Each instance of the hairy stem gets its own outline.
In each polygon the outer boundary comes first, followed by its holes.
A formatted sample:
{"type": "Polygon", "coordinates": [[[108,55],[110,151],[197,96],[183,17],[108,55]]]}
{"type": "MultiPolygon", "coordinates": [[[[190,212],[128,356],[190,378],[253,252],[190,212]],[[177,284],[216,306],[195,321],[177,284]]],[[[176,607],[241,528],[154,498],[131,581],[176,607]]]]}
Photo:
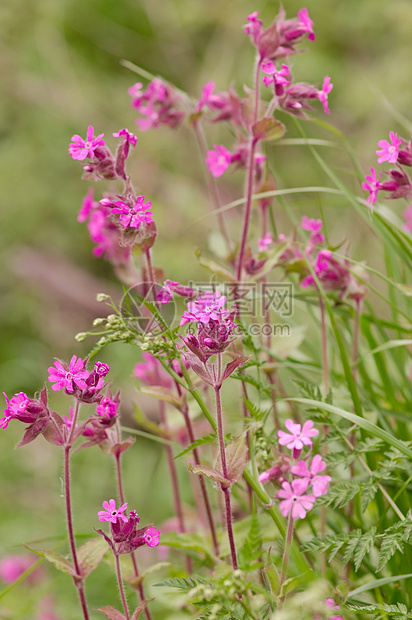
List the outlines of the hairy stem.
{"type": "MultiPolygon", "coordinates": [[[[222,409],[220,393],[221,385],[216,385],[214,388],[215,392],[216,404],[217,431],[219,444],[222,473],[224,478],[228,480],[228,475],[225,450],[222,409]]],[[[238,568],[235,544],[233,531],[231,506],[230,489],[224,485],[220,485],[225,497],[225,515],[226,527],[228,535],[233,569],[235,570],[238,568]]],[[[220,353],[218,357],[220,359],[220,353]]]]}
{"type": "MultiPolygon", "coordinates": [[[[294,520],[292,517],[292,511],[289,513],[288,520],[286,538],[282,564],[282,568],[280,580],[279,585],[279,597],[281,594],[281,590],[286,578],[286,573],[289,560],[292,540],[293,536],[294,526],[294,520]]],[[[285,600],[285,595],[280,597],[280,604],[285,600]]]]}
{"type": "MultiPolygon", "coordinates": [[[[78,560],[73,529],[73,524],[71,502],[70,475],[70,445],[66,445],[64,448],[64,474],[65,496],[66,515],[68,532],[70,546],[73,563],[77,576],[73,578],[79,597],[84,619],[89,620],[89,614],[87,606],[84,588],[84,581],[82,577],[78,560]]],[[[72,429],[76,425],[74,419],[72,429]]],[[[75,413],[75,417],[77,417],[76,412],[75,413]]]]}
{"type": "MultiPolygon", "coordinates": [[[[121,465],[121,452],[120,454],[116,454],[115,459],[117,477],[118,489],[120,504],[125,503],[125,499],[123,487],[123,479],[121,465]]],[[[139,576],[139,572],[135,551],[132,551],[130,555],[131,555],[135,578],[137,579],[139,576]]],[[[146,600],[143,584],[141,580],[138,585],[139,597],[142,602],[146,600]]],[[[146,606],[145,611],[144,609],[147,620],[152,620],[152,618],[149,610],[146,606]]],[[[118,430],[120,434],[120,429],[118,429],[118,430]]]]}
{"type": "MultiPolygon", "coordinates": [[[[213,515],[208,495],[205,481],[203,476],[199,476],[199,481],[207,518],[211,534],[215,555],[218,556],[219,550],[216,533],[213,515]]],[[[195,438],[192,423],[189,414],[187,404],[182,409],[182,410],[189,438],[190,444],[195,443],[195,438]]],[[[200,461],[198,449],[194,447],[193,452],[194,459],[196,465],[200,465],[200,461]]],[[[180,386],[176,383],[177,391],[180,397],[182,393],[180,386]]]]}
{"type": "Polygon", "coordinates": [[[123,607],[125,614],[126,620],[130,620],[130,615],[126,599],[121,573],[119,555],[115,552],[115,558],[116,572],[119,589],[123,607]]]}

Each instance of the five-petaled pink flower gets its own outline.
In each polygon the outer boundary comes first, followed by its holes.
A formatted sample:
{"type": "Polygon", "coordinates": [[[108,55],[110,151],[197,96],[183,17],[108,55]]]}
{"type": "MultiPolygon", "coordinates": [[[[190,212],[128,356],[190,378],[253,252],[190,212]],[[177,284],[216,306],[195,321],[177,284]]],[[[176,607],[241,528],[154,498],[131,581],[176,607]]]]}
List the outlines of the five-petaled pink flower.
{"type": "Polygon", "coordinates": [[[287,433],[281,430],[277,432],[279,438],[278,440],[280,445],[286,445],[287,448],[296,451],[301,451],[304,445],[308,446],[312,446],[312,437],[316,436],[319,432],[317,429],[313,428],[314,424],[311,420],[306,421],[302,428],[301,424],[295,423],[289,418],[285,423],[286,428],[291,432],[287,433]]]}
{"type": "Polygon", "coordinates": [[[131,207],[122,201],[115,201],[115,206],[112,210],[112,213],[119,214],[120,223],[126,228],[128,227],[133,228],[139,228],[142,223],[149,224],[154,221],[152,212],[148,210],[152,207],[151,201],[144,202],[144,196],[138,196],[135,206],[131,207]]]}
{"type": "Polygon", "coordinates": [[[316,498],[327,493],[329,484],[331,477],[327,475],[318,475],[326,468],[326,464],[320,455],[315,455],[313,458],[309,469],[306,462],[303,460],[299,461],[297,464],[292,466],[291,470],[292,474],[303,478],[309,480],[312,486],[312,491],[316,498]]]}
{"type": "Polygon", "coordinates": [[[117,519],[121,519],[122,521],[127,522],[128,520],[126,516],[122,514],[127,508],[128,503],[124,503],[120,508],[116,509],[116,503],[114,499],[110,499],[109,502],[105,501],[104,500],[103,505],[104,511],[99,511],[98,514],[99,521],[109,521],[114,524],[117,523],[117,519]]]}
{"type": "Polygon", "coordinates": [[[301,518],[301,519],[305,518],[307,511],[311,510],[316,499],[314,495],[305,493],[309,485],[309,480],[305,479],[294,479],[291,484],[285,480],[282,484],[282,486],[276,497],[282,499],[279,506],[281,513],[285,518],[290,512],[293,519],[301,518]]]}
{"type": "Polygon", "coordinates": [[[68,370],[58,359],[54,364],[54,367],[50,367],[48,370],[49,374],[48,380],[56,385],[51,386],[54,391],[65,389],[69,392],[74,392],[76,384],[80,389],[86,389],[87,385],[84,380],[89,377],[89,373],[85,368],[83,360],[73,355],[70,362],[68,370]]]}
{"type": "Polygon", "coordinates": [[[307,39],[312,41],[315,40],[315,34],[313,30],[313,22],[309,17],[308,12],[306,8],[302,8],[302,9],[298,11],[298,16],[299,20],[301,23],[304,30],[304,31],[308,33],[307,39]]]}
{"type": "Polygon", "coordinates": [[[7,395],[3,392],[7,405],[4,411],[4,417],[0,418],[0,428],[6,429],[10,421],[17,415],[22,414],[25,412],[30,401],[29,397],[23,392],[18,393],[13,396],[9,402],[7,395]]]}
{"type": "Polygon", "coordinates": [[[96,408],[96,412],[101,418],[105,418],[108,422],[112,418],[117,414],[118,402],[106,397],[104,397],[101,401],[96,408]]]}
{"type": "Polygon", "coordinates": [[[319,101],[321,101],[324,110],[326,114],[330,114],[330,111],[328,107],[328,95],[331,91],[333,87],[333,85],[330,80],[330,76],[325,76],[322,88],[317,94],[319,101]]]}
{"type": "Polygon", "coordinates": [[[231,152],[222,145],[218,145],[214,144],[214,150],[210,150],[207,152],[206,161],[209,170],[211,174],[215,177],[220,177],[227,169],[230,165],[231,161],[231,152]]]}
{"type": "Polygon", "coordinates": [[[258,241],[259,252],[264,252],[273,242],[272,234],[268,231],[263,238],[259,238],[258,241]]]}
{"type": "Polygon", "coordinates": [[[386,140],[381,140],[377,143],[381,150],[377,150],[376,153],[379,157],[378,158],[378,163],[382,163],[386,161],[390,163],[396,163],[398,157],[399,151],[399,147],[402,143],[402,139],[398,137],[397,133],[390,131],[390,143],[386,140]]]}
{"type": "Polygon", "coordinates": [[[372,207],[376,203],[377,197],[378,192],[381,187],[380,181],[382,173],[379,174],[379,177],[377,177],[375,169],[371,168],[371,175],[366,175],[365,180],[362,184],[362,189],[369,192],[369,195],[365,203],[372,207]]]}
{"type": "Polygon", "coordinates": [[[222,307],[226,302],[226,296],[221,295],[220,291],[216,291],[213,293],[206,291],[203,297],[200,297],[193,302],[188,302],[188,311],[184,311],[180,325],[183,325],[190,321],[193,322],[209,323],[209,320],[219,321],[219,317],[228,316],[226,315],[230,312],[222,307]]]}
{"type": "Polygon", "coordinates": [[[106,142],[102,139],[105,134],[101,134],[94,139],[94,130],[93,126],[88,126],[86,141],[84,140],[78,134],[72,136],[72,142],[69,147],[69,153],[73,159],[82,161],[88,157],[94,158],[96,149],[100,146],[104,146],[106,142]]]}
{"type": "Polygon", "coordinates": [[[149,547],[154,547],[159,545],[160,534],[158,530],[154,527],[153,526],[144,532],[143,537],[144,540],[149,547]]]}
{"type": "Polygon", "coordinates": [[[288,65],[282,63],[282,68],[278,71],[273,61],[267,61],[262,64],[262,71],[267,74],[263,78],[263,82],[266,87],[273,83],[275,87],[276,93],[279,97],[283,92],[283,87],[290,84],[290,80],[287,80],[285,76],[289,75],[290,71],[288,65]]]}

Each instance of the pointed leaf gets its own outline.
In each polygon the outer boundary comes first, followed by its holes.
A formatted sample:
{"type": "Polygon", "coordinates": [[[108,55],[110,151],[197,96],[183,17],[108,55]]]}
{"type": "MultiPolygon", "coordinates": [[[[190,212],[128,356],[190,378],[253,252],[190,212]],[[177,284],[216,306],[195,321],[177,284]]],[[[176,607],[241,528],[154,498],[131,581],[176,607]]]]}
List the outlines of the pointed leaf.
{"type": "Polygon", "coordinates": [[[142,612],[143,611],[145,610],[148,604],[154,600],[154,598],[151,599],[142,601],[141,602],[138,606],[134,612],[131,620],[137,620],[142,612]]]}
{"type": "Polygon", "coordinates": [[[191,352],[187,350],[184,354],[185,359],[189,365],[192,370],[205,382],[213,387],[213,384],[210,379],[205,368],[201,363],[198,357],[191,352]]]}
{"type": "Polygon", "coordinates": [[[170,403],[180,411],[182,407],[182,399],[180,398],[168,388],[161,386],[143,386],[139,388],[140,392],[147,395],[152,396],[160,400],[170,403]]]}
{"type": "Polygon", "coordinates": [[[104,606],[106,607],[99,608],[96,610],[101,612],[110,620],[126,620],[124,615],[113,607],[111,606],[104,606]]]}
{"type": "Polygon", "coordinates": [[[73,577],[77,576],[75,569],[71,562],[59,553],[53,551],[42,549],[32,549],[27,546],[25,546],[47,560],[52,564],[59,570],[65,573],[72,575],[73,577]]]}
{"type": "Polygon", "coordinates": [[[130,436],[123,441],[124,442],[114,444],[114,445],[110,447],[109,452],[110,453],[116,456],[118,456],[130,447],[135,443],[136,439],[135,437],[130,436]]]}
{"type": "Polygon", "coordinates": [[[213,479],[214,480],[224,486],[230,486],[230,482],[223,477],[221,473],[219,473],[215,470],[207,466],[201,465],[195,465],[189,464],[188,469],[191,472],[198,475],[203,475],[213,479]]]}
{"type": "Polygon", "coordinates": [[[239,356],[232,361],[227,364],[224,370],[222,377],[222,381],[223,381],[229,377],[237,368],[245,363],[245,362],[253,356],[239,356]]]}
{"type": "MultiPolygon", "coordinates": [[[[242,477],[248,458],[247,431],[245,431],[238,436],[226,446],[226,459],[228,479],[232,485],[242,477]]],[[[220,456],[219,457],[216,464],[216,470],[222,475],[222,470],[220,456]]]]}
{"type": "Polygon", "coordinates": [[[202,257],[201,252],[198,248],[195,252],[195,255],[198,260],[199,264],[213,273],[219,275],[223,277],[227,280],[232,282],[236,282],[234,275],[223,266],[213,260],[208,258],[202,257]]]}
{"type": "Polygon", "coordinates": [[[20,443],[16,447],[15,449],[32,442],[36,439],[38,435],[42,433],[49,422],[46,417],[41,419],[31,424],[27,427],[22,439],[20,443]]]}
{"type": "Polygon", "coordinates": [[[108,549],[106,542],[103,538],[97,537],[88,541],[78,549],[78,557],[81,574],[85,578],[95,569],[103,558],[108,549]]]}
{"type": "Polygon", "coordinates": [[[284,135],[285,131],[285,126],[279,121],[272,117],[268,118],[264,117],[253,124],[252,128],[253,136],[258,139],[263,140],[273,140],[278,139],[284,135]]]}

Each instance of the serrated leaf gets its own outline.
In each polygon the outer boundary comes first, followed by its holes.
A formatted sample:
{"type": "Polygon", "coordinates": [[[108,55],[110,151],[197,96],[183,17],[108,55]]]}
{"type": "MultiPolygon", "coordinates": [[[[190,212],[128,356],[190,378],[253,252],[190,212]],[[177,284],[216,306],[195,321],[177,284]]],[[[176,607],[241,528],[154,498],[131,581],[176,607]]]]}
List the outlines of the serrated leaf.
{"type": "Polygon", "coordinates": [[[106,617],[110,620],[126,620],[124,615],[113,607],[111,606],[105,606],[101,608],[96,609],[106,615],[106,617]]]}
{"type": "Polygon", "coordinates": [[[174,459],[177,459],[191,452],[195,449],[199,447],[210,443],[214,443],[217,439],[217,436],[215,432],[211,434],[198,439],[189,446],[184,450],[175,456],[174,459]]]}
{"type": "Polygon", "coordinates": [[[189,462],[188,470],[192,473],[199,475],[203,475],[207,477],[211,478],[218,482],[224,486],[230,486],[230,481],[225,479],[222,474],[217,472],[216,470],[204,465],[193,465],[189,462]]]}
{"type": "MultiPolygon", "coordinates": [[[[227,472],[228,479],[232,485],[242,477],[244,469],[247,463],[248,459],[247,430],[245,431],[239,435],[228,444],[225,449],[227,472]]],[[[220,456],[219,455],[216,465],[216,469],[219,474],[223,475],[220,456]]]]}
{"type": "Polygon", "coordinates": [[[103,558],[108,549],[106,541],[99,536],[88,541],[78,549],[78,559],[81,573],[84,579],[95,569],[103,558]]]}
{"type": "Polygon", "coordinates": [[[269,118],[264,117],[253,124],[252,127],[253,136],[258,139],[268,141],[278,139],[284,135],[285,131],[285,126],[279,121],[273,117],[269,118]]]}
{"type": "Polygon", "coordinates": [[[370,552],[373,546],[375,538],[376,532],[376,527],[372,527],[369,531],[362,535],[355,549],[354,558],[355,572],[358,570],[366,554],[370,552]]]}

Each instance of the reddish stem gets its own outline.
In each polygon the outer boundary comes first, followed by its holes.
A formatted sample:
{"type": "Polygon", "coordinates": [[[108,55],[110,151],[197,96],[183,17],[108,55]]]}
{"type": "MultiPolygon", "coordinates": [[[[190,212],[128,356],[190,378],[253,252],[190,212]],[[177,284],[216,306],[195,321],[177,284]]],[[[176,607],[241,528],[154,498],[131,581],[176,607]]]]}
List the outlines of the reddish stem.
{"type": "MultiPolygon", "coordinates": [[[[123,489],[123,485],[121,465],[121,452],[120,454],[116,454],[115,458],[116,468],[118,487],[119,498],[121,504],[125,503],[125,498],[123,489]]],[[[135,551],[131,551],[131,556],[134,572],[136,579],[139,577],[139,571],[136,557],[135,556],[135,551]]],[[[139,595],[142,602],[146,600],[143,583],[140,579],[138,586],[139,595]]],[[[144,609],[147,620],[152,620],[152,618],[149,610],[146,606],[145,611],[144,609]]]]}
{"type": "MultiPolygon", "coordinates": [[[[218,436],[220,453],[221,464],[223,477],[228,481],[228,475],[225,450],[222,409],[220,393],[221,385],[216,385],[214,388],[215,391],[216,405],[217,432],[218,436]]],[[[238,566],[236,552],[233,530],[232,519],[230,493],[230,488],[229,488],[222,484],[221,487],[225,497],[225,515],[226,527],[228,535],[232,562],[233,570],[237,570],[238,566]]]]}
{"type": "MultiPolygon", "coordinates": [[[[71,503],[70,478],[70,445],[66,445],[64,448],[64,472],[65,494],[66,515],[69,540],[73,563],[77,576],[72,579],[78,592],[83,614],[85,620],[89,620],[89,614],[87,606],[84,588],[84,581],[82,577],[78,560],[74,536],[71,503]]],[[[75,426],[75,422],[73,419],[73,423],[75,426]]]]}
{"type": "Polygon", "coordinates": [[[125,614],[126,620],[130,620],[130,615],[127,604],[121,573],[119,555],[115,552],[115,558],[116,572],[119,589],[123,607],[125,614]]]}

